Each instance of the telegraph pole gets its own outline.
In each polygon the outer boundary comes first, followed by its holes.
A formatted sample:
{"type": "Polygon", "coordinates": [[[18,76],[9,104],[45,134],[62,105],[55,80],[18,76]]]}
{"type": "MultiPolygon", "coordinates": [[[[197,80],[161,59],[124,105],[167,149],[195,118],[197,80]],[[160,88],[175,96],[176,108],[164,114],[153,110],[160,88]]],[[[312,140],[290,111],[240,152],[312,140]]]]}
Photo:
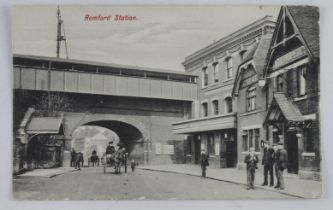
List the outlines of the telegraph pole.
{"type": "Polygon", "coordinates": [[[63,41],[65,42],[66,54],[66,58],[68,58],[67,49],[67,45],[66,41],[64,28],[62,18],[61,20],[60,9],[58,5],[57,12],[57,41],[56,52],[57,58],[60,58],[60,49],[61,41],[63,41]],[[62,29],[63,27],[64,37],[62,34],[62,29]]]}

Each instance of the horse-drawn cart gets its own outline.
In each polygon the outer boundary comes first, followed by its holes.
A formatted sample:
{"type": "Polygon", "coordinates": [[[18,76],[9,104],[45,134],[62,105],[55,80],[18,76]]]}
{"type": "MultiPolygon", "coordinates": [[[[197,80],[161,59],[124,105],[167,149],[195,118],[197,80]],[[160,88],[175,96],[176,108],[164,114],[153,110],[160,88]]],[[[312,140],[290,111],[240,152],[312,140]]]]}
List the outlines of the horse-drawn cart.
{"type": "Polygon", "coordinates": [[[121,168],[123,165],[125,169],[125,173],[127,173],[127,153],[123,153],[122,151],[118,151],[112,154],[108,154],[105,156],[105,160],[103,162],[103,172],[106,173],[108,168],[114,167],[115,172],[116,174],[120,174],[121,172],[121,168]]]}

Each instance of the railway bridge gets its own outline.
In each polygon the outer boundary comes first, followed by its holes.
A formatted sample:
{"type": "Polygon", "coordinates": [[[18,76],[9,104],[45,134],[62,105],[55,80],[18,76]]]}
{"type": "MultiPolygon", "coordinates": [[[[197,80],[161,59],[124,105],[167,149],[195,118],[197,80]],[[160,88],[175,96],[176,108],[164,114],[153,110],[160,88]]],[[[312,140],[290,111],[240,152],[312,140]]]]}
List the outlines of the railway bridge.
{"type": "Polygon", "coordinates": [[[20,142],[28,145],[32,139],[43,134],[61,132],[63,144],[60,152],[63,164],[69,164],[69,155],[73,145],[73,133],[80,127],[86,125],[103,127],[111,130],[117,134],[120,140],[132,157],[136,158],[141,163],[159,163],[182,162],[183,158],[183,136],[172,132],[172,122],[190,118],[192,102],[197,96],[197,79],[196,75],[183,72],[123,65],[46,57],[26,55],[14,55],[13,59],[14,91],[14,132],[20,131],[18,135],[25,139],[20,142]],[[58,110],[54,110],[56,114],[49,116],[42,116],[39,109],[42,102],[51,95],[55,95],[62,101],[65,97],[64,106],[58,110]],[[30,107],[35,107],[32,112],[30,107]]]}

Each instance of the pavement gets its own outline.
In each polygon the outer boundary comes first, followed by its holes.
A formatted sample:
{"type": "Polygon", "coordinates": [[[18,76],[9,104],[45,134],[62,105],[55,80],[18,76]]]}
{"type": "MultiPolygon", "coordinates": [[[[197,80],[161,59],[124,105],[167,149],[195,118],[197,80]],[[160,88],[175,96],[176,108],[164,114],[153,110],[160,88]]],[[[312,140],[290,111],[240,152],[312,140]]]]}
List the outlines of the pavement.
{"type": "Polygon", "coordinates": [[[19,177],[45,177],[50,178],[66,173],[75,171],[75,169],[71,167],[58,167],[60,168],[42,169],[35,169],[31,171],[28,171],[22,174],[16,176],[19,177]]]}
{"type": "MultiPolygon", "coordinates": [[[[263,174],[261,170],[256,172],[255,183],[255,188],[263,189],[268,191],[277,192],[281,194],[293,196],[300,198],[313,199],[320,198],[322,194],[322,182],[318,181],[305,180],[301,179],[296,175],[292,174],[284,173],[285,186],[286,186],[284,190],[273,189],[275,187],[261,186],[263,179],[263,174]]],[[[246,185],[246,171],[233,168],[221,169],[207,167],[206,178],[211,179],[232,183],[242,185],[246,185]]],[[[147,170],[165,172],[183,174],[201,177],[201,169],[199,165],[183,164],[172,164],[170,165],[159,165],[141,166],[137,168],[147,170]]],[[[274,181],[276,182],[276,177],[274,177],[274,181]]]]}

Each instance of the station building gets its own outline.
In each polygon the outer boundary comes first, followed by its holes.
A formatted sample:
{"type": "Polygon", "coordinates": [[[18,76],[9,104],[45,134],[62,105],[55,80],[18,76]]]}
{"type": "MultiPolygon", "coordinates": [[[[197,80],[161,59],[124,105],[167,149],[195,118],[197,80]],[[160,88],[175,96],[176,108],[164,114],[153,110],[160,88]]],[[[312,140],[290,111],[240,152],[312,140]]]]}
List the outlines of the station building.
{"type": "Polygon", "coordinates": [[[268,139],[272,142],[282,142],[287,152],[288,158],[288,172],[298,174],[301,178],[312,179],[316,180],[321,179],[320,172],[321,165],[319,121],[320,123],[319,106],[320,91],[319,84],[320,67],[319,46],[319,11],[317,7],[305,6],[282,6],[277,21],[277,26],[272,39],[268,55],[267,66],[262,79],[264,88],[267,92],[268,105],[264,125],[267,125],[268,139]]]}
{"type": "Polygon", "coordinates": [[[218,168],[232,167],[236,167],[240,157],[237,156],[239,146],[237,140],[239,137],[237,134],[237,102],[232,96],[233,89],[238,67],[246,58],[250,57],[258,46],[263,45],[261,40],[264,34],[271,34],[275,27],[275,23],[270,16],[266,16],[209,45],[186,57],[183,63],[186,72],[198,75],[198,84],[197,82],[198,95],[197,99],[192,102],[192,109],[191,118],[186,120],[173,123],[173,132],[185,135],[185,155],[187,163],[199,163],[201,149],[209,155],[210,162],[210,166],[218,168]]]}

